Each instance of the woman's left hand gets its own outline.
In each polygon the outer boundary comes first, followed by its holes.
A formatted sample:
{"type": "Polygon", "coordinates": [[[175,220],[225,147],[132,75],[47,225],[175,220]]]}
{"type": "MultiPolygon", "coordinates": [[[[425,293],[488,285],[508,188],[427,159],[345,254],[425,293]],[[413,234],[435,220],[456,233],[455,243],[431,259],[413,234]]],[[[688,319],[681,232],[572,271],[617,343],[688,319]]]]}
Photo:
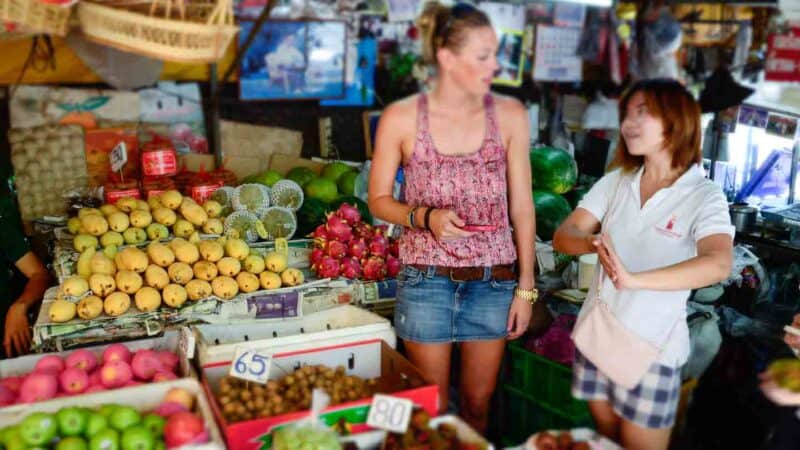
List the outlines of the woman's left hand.
{"type": "Polygon", "coordinates": [[[619,257],[614,248],[608,233],[603,233],[600,237],[599,241],[595,241],[595,245],[597,249],[599,260],[604,269],[606,274],[618,290],[627,289],[635,289],[635,274],[630,273],[625,267],[619,257]]]}
{"type": "Polygon", "coordinates": [[[508,335],[507,337],[510,341],[518,338],[527,331],[532,314],[532,306],[530,302],[521,298],[515,296],[510,307],[507,328],[508,335]]]}

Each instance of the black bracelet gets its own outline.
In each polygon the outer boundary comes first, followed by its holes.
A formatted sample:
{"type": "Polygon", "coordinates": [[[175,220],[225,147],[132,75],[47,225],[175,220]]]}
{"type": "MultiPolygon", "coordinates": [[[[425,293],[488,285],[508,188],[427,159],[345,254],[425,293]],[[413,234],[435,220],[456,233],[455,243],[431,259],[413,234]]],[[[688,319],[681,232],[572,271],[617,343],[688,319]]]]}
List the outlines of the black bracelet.
{"type": "Polygon", "coordinates": [[[429,207],[426,211],[424,217],[424,228],[429,231],[432,231],[430,227],[430,218],[431,214],[435,208],[429,207]]]}

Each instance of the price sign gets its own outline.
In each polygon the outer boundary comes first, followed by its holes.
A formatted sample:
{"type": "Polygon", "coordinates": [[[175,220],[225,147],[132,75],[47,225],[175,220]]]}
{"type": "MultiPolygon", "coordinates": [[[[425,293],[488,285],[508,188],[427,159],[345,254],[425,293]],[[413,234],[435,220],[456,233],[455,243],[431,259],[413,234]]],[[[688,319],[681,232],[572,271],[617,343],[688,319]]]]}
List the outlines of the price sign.
{"type": "Polygon", "coordinates": [[[397,433],[405,433],[408,427],[413,408],[413,404],[411,400],[399,398],[391,396],[376,394],[373,399],[369,412],[367,420],[367,425],[374,428],[382,429],[397,433]]]}
{"type": "Polygon", "coordinates": [[[229,371],[229,375],[238,378],[248,381],[264,384],[268,381],[272,360],[272,356],[259,353],[259,351],[249,348],[237,345],[234,358],[229,371]]]}
{"type": "Polygon", "coordinates": [[[191,330],[187,327],[181,327],[180,330],[179,340],[179,344],[181,351],[186,357],[188,359],[194,358],[195,348],[195,337],[191,330]]]}
{"type": "Polygon", "coordinates": [[[284,238],[279,238],[275,239],[275,252],[282,255],[287,256],[288,256],[288,241],[284,238]]]}
{"type": "Polygon", "coordinates": [[[127,148],[124,141],[117,144],[113,149],[110,154],[110,162],[111,168],[113,172],[119,172],[128,161],[127,148]]]}

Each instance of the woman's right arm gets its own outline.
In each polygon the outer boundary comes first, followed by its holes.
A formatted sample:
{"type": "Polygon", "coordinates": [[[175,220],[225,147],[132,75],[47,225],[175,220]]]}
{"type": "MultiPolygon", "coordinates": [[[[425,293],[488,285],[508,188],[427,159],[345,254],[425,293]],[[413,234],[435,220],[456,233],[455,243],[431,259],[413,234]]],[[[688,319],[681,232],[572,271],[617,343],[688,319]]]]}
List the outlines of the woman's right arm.
{"type": "Polygon", "coordinates": [[[554,249],[559,252],[570,255],[579,255],[591,253],[595,253],[598,249],[594,243],[598,238],[597,234],[600,230],[600,223],[594,215],[585,209],[579,207],[575,209],[559,227],[554,235],[553,242],[554,249]]]}

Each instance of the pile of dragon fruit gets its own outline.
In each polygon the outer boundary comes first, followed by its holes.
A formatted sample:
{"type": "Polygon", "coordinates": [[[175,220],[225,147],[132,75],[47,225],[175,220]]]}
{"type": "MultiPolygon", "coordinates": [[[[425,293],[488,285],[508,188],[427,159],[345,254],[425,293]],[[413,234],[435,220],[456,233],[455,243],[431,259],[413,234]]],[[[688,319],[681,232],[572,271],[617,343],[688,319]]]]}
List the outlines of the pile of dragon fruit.
{"type": "Polygon", "coordinates": [[[343,202],[338,210],[328,215],[325,224],[319,225],[311,235],[314,240],[314,246],[310,258],[313,270],[319,278],[334,278],[341,277],[371,281],[377,281],[396,277],[400,270],[400,262],[398,258],[398,242],[387,237],[387,227],[382,225],[372,226],[362,221],[361,215],[355,206],[343,202]]]}

